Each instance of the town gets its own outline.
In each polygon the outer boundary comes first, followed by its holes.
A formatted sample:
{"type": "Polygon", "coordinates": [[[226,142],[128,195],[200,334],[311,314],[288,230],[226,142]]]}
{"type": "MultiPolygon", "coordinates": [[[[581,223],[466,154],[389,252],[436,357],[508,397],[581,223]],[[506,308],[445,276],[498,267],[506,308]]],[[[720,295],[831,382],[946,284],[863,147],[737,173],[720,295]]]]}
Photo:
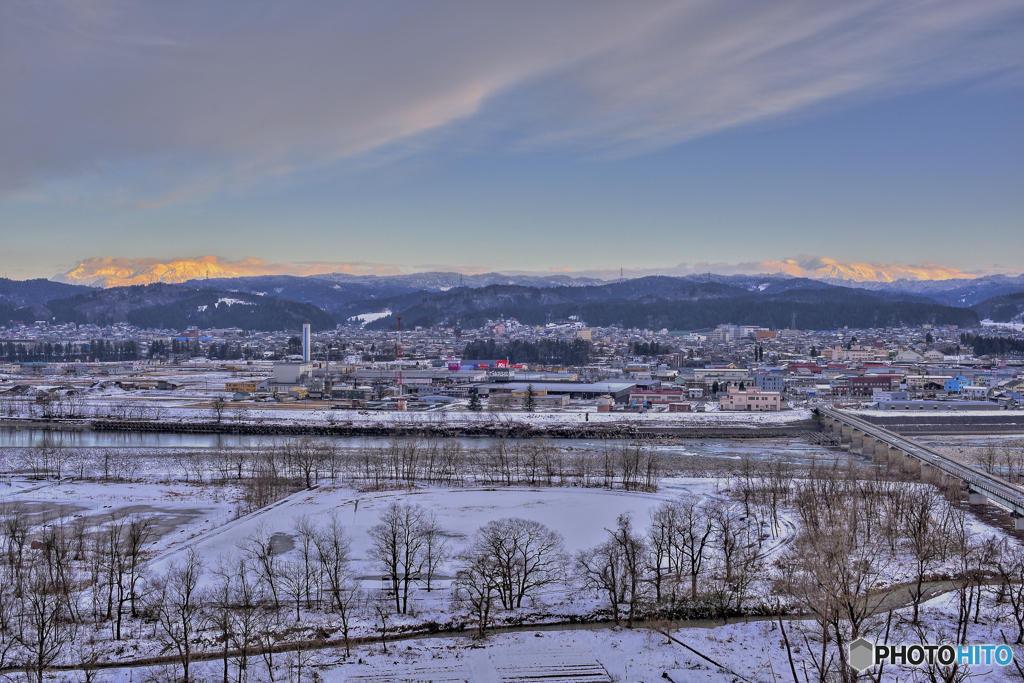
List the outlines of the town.
{"type": "Polygon", "coordinates": [[[128,399],[150,397],[158,404],[183,396],[172,404],[183,410],[220,398],[236,408],[274,403],[299,408],[370,411],[689,412],[736,411],[776,412],[809,407],[820,401],[880,410],[982,411],[1018,409],[1024,399],[1024,334],[1010,327],[932,327],[810,331],[725,324],[713,329],[681,331],[593,328],[578,320],[532,327],[501,319],[476,330],[415,328],[403,331],[367,331],[358,326],[341,326],[332,332],[311,334],[307,325],[302,335],[225,329],[152,330],[123,326],[33,324],[0,329],[0,375],[8,412],[21,400],[28,415],[59,416],[85,410],[97,385],[128,399]],[[1008,351],[975,353],[972,339],[1009,341],[1008,351]]]}

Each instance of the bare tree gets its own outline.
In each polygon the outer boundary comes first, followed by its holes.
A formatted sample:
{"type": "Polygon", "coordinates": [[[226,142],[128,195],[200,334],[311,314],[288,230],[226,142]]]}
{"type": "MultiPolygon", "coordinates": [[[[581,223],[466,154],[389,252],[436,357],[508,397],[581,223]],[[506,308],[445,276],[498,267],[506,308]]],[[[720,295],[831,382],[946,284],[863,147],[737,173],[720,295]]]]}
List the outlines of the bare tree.
{"type": "Polygon", "coordinates": [[[907,545],[914,564],[914,582],[909,591],[913,607],[912,624],[918,624],[920,604],[924,596],[924,582],[928,572],[946,557],[946,534],[938,517],[942,506],[942,501],[936,490],[931,487],[924,487],[911,491],[905,512],[903,527],[905,531],[907,545]]]}
{"type": "Polygon", "coordinates": [[[645,588],[648,564],[645,560],[647,551],[645,539],[633,531],[632,523],[628,514],[622,514],[618,518],[615,530],[607,530],[609,539],[595,548],[582,551],[578,554],[576,564],[584,585],[607,596],[614,621],[618,625],[623,605],[627,610],[627,625],[631,627],[641,604],[646,595],[645,588]]]}
{"type": "Polygon", "coordinates": [[[275,611],[280,609],[279,587],[278,580],[279,575],[277,555],[274,549],[271,535],[265,525],[261,524],[245,542],[242,546],[242,550],[250,560],[258,575],[262,584],[268,588],[273,601],[273,607],[275,611]]]}
{"type": "Polygon", "coordinates": [[[713,518],[701,505],[701,497],[691,494],[684,494],[676,501],[678,520],[677,546],[691,580],[691,597],[696,598],[698,589],[698,580],[703,570],[708,551],[713,528],[713,518]]]}
{"type": "Polygon", "coordinates": [[[498,595],[503,607],[507,609],[520,608],[525,597],[536,597],[537,592],[547,586],[562,580],[564,575],[564,560],[563,541],[561,535],[536,521],[513,517],[491,521],[478,530],[472,546],[472,555],[490,555],[498,569],[499,587],[498,595]]]}
{"type": "Polygon", "coordinates": [[[421,506],[392,501],[381,514],[381,522],[367,530],[372,542],[369,554],[391,584],[397,613],[406,614],[409,592],[413,582],[419,580],[426,555],[426,535],[421,521],[427,513],[421,506]]]}
{"type": "Polygon", "coordinates": [[[301,515],[293,524],[292,528],[295,536],[298,540],[298,549],[300,553],[303,573],[304,598],[306,602],[307,609],[312,609],[312,592],[314,588],[319,588],[320,582],[315,575],[320,566],[315,557],[315,543],[316,527],[312,520],[306,515],[301,515]]]}
{"type": "Polygon", "coordinates": [[[202,566],[194,551],[189,548],[183,565],[172,564],[155,594],[152,606],[165,641],[175,650],[179,664],[182,668],[182,683],[190,683],[190,667],[193,657],[193,641],[203,625],[203,614],[202,605],[197,588],[202,571],[202,566]]]}
{"type": "Polygon", "coordinates": [[[1017,626],[1016,644],[1024,643],[1024,547],[1012,543],[1007,539],[1003,543],[999,553],[994,555],[994,563],[1002,580],[1002,590],[1010,605],[1013,618],[1017,626]]]}
{"type": "Polygon", "coordinates": [[[74,627],[67,612],[67,600],[44,567],[37,565],[32,565],[24,582],[23,614],[18,637],[19,642],[29,654],[28,666],[38,683],[43,683],[45,670],[57,659],[66,643],[73,641],[74,627]]]}
{"type": "Polygon", "coordinates": [[[451,553],[449,545],[434,513],[430,512],[422,521],[425,543],[424,576],[427,592],[432,591],[432,583],[439,569],[450,557],[451,553]]]}
{"type": "Polygon", "coordinates": [[[350,622],[354,606],[359,598],[358,588],[352,578],[350,567],[350,543],[344,528],[340,522],[335,511],[331,514],[328,524],[318,530],[314,537],[317,557],[321,567],[321,575],[325,590],[330,597],[330,608],[336,611],[341,621],[341,628],[346,650],[346,656],[350,654],[349,643],[350,622]]]}
{"type": "Polygon", "coordinates": [[[211,406],[211,411],[216,423],[219,424],[222,422],[225,411],[227,407],[227,401],[222,397],[218,396],[213,402],[211,406]]]}
{"type": "Polygon", "coordinates": [[[393,614],[392,613],[391,597],[385,591],[379,590],[371,594],[368,601],[368,611],[372,619],[373,617],[379,625],[383,650],[385,655],[387,654],[387,635],[393,614]]]}
{"type": "Polygon", "coordinates": [[[455,577],[453,592],[456,604],[466,605],[477,622],[477,637],[484,638],[491,618],[495,601],[500,593],[500,570],[494,557],[486,548],[482,552],[472,547],[460,557],[461,563],[455,577]]]}

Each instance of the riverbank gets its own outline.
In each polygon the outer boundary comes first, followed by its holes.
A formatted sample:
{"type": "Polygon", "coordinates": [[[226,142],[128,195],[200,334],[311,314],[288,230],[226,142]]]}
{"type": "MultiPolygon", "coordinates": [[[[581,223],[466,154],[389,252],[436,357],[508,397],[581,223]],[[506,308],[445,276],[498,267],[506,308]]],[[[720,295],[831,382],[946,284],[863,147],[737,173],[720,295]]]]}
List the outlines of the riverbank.
{"type": "Polygon", "coordinates": [[[328,410],[250,410],[244,414],[228,411],[217,418],[208,411],[178,409],[156,419],[34,419],[10,418],[0,421],[0,427],[43,430],[287,436],[383,437],[397,435],[441,437],[540,438],[571,439],[671,438],[676,439],[737,439],[800,438],[811,432],[820,432],[820,424],[809,410],[796,410],[777,413],[629,413],[484,413],[340,412],[328,410]]]}
{"type": "Polygon", "coordinates": [[[129,432],[271,436],[387,437],[394,436],[512,438],[585,439],[726,439],[733,440],[786,438],[797,439],[821,429],[816,420],[805,419],[784,423],[757,423],[747,424],[703,422],[699,424],[660,424],[648,421],[604,422],[535,422],[524,419],[508,418],[483,421],[434,420],[430,421],[384,420],[375,422],[341,423],[301,421],[290,423],[147,420],[8,420],[0,421],[0,428],[31,429],[59,431],[129,432]]]}

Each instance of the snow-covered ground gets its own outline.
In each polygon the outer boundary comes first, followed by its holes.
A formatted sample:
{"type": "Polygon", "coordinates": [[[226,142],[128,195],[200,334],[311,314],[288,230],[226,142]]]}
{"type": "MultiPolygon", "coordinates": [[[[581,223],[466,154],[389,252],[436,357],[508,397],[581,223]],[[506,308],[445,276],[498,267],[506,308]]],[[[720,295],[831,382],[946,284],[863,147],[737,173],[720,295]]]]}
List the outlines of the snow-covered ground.
{"type": "Polygon", "coordinates": [[[9,488],[5,482],[0,483],[0,504],[21,503],[32,513],[39,515],[39,521],[62,519],[66,525],[79,518],[84,518],[90,527],[98,527],[117,517],[132,515],[149,518],[153,523],[151,540],[147,550],[151,555],[158,555],[191,539],[201,537],[234,520],[237,491],[233,486],[194,486],[178,483],[160,483],[42,482],[11,477],[9,488]]]}
{"type": "MultiPolygon", "coordinates": [[[[379,644],[354,648],[349,659],[340,648],[276,654],[277,677],[297,683],[301,662],[303,680],[330,683],[388,683],[397,682],[466,683],[507,683],[542,680],[554,683],[589,681],[596,683],[653,683],[658,680],[673,683],[775,683],[792,680],[789,658],[777,621],[759,620],[728,624],[695,624],[662,633],[650,628],[584,628],[568,630],[539,630],[493,635],[482,641],[464,637],[423,638],[391,642],[386,655],[379,644]]],[[[954,594],[946,594],[927,602],[921,610],[925,637],[932,642],[947,642],[956,609],[954,594]]],[[[806,671],[813,676],[803,635],[810,636],[809,645],[817,648],[808,624],[788,620],[784,624],[800,682],[806,671]]],[[[1020,681],[1012,666],[971,666],[962,680],[989,681],[1020,681]]],[[[969,642],[976,644],[1003,642],[992,609],[985,609],[982,622],[972,629],[969,642]]],[[[155,679],[153,668],[108,670],[101,673],[101,680],[116,683],[155,679]]],[[[921,638],[909,632],[909,610],[898,610],[890,643],[920,643],[921,638]]],[[[885,680],[928,680],[923,670],[907,667],[885,669],[885,680]]],[[[222,671],[220,661],[193,665],[203,680],[216,680],[222,671]]],[[[269,681],[263,661],[253,656],[248,674],[250,681],[269,681]]],[[[57,676],[64,681],[81,681],[81,673],[65,671],[57,676]]],[[[874,633],[881,629],[881,617],[871,620],[874,633]]],[[[1015,659],[1022,661],[1024,649],[1015,645],[1015,659]]]]}
{"type": "MultiPolygon", "coordinates": [[[[651,508],[684,492],[717,497],[714,481],[700,479],[671,480],[656,493],[625,492],[593,488],[485,488],[451,489],[429,488],[410,491],[360,492],[350,489],[323,487],[317,490],[296,493],[266,509],[208,533],[188,544],[212,566],[218,556],[227,559],[236,553],[239,546],[257,532],[294,536],[295,521],[304,516],[322,525],[333,512],[345,526],[352,543],[352,558],[355,572],[363,577],[375,574],[368,554],[370,542],[367,530],[380,521],[380,512],[393,501],[415,503],[434,513],[446,537],[456,551],[468,542],[477,529],[492,520],[514,516],[541,522],[564,536],[566,550],[571,554],[601,542],[620,514],[629,513],[640,527],[647,525],[651,508]]],[[[186,546],[179,546],[171,552],[161,554],[151,567],[158,572],[171,562],[182,559],[186,546]]],[[[281,560],[297,559],[298,549],[281,554],[281,560]]],[[[455,567],[451,564],[440,572],[451,576],[455,567]]],[[[379,587],[379,581],[368,580],[368,588],[379,587]]]]}

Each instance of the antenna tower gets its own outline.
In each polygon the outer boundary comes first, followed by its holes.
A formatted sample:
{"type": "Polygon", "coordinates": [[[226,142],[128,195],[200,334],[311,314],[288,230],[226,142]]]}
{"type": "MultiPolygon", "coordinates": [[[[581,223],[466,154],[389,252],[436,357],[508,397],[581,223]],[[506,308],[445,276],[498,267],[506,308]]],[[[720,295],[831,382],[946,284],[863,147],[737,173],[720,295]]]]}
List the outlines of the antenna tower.
{"type": "Polygon", "coordinates": [[[402,318],[400,316],[397,318],[398,324],[397,349],[396,359],[398,362],[398,411],[405,411],[404,393],[404,388],[402,376],[402,357],[401,322],[402,318]]]}

